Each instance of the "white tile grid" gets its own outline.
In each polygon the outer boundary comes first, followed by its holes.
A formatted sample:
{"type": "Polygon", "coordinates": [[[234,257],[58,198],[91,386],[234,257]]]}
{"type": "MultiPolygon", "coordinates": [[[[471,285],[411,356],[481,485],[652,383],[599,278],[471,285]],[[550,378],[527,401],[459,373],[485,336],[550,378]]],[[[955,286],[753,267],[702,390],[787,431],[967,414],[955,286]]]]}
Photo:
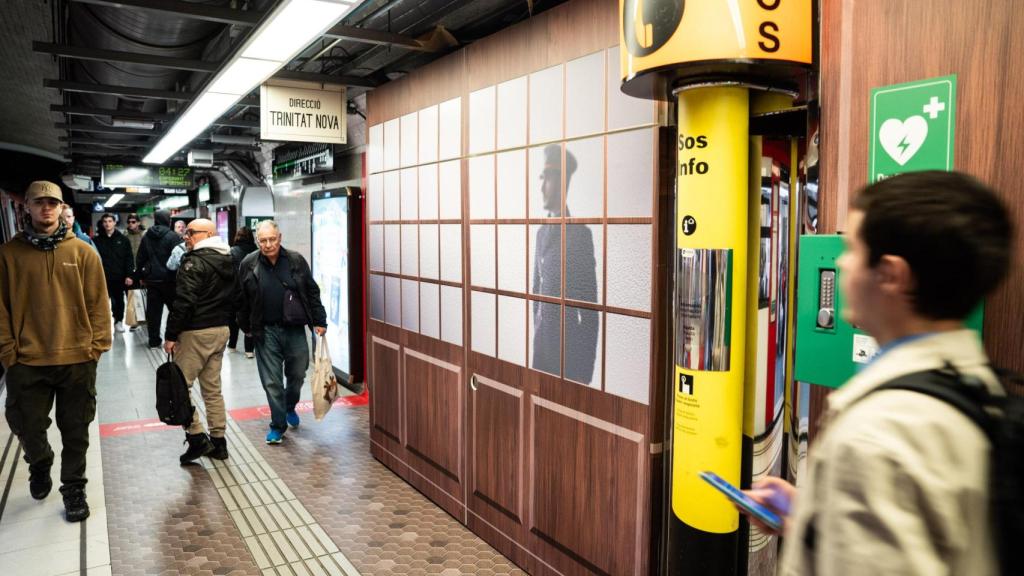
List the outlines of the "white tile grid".
{"type": "MultiPolygon", "coordinates": [[[[28,492],[28,467],[23,460],[19,441],[13,437],[5,419],[0,419],[0,454],[10,445],[0,475],[4,487],[9,479],[11,487],[0,523],[0,563],[4,574],[80,574],[81,539],[83,523],[69,523],[64,518],[63,501],[58,491],[60,479],[56,479],[53,491],[44,501],[38,502],[32,499],[28,492]]],[[[86,570],[88,574],[110,574],[110,559],[98,418],[90,426],[90,446],[87,456],[86,476],[90,479],[86,489],[91,515],[84,523],[86,535],[86,570]]],[[[59,454],[62,445],[59,430],[52,424],[48,432],[48,438],[54,452],[59,454]]],[[[59,463],[55,463],[53,474],[59,475],[59,463]]],[[[6,400],[6,389],[0,396],[0,403],[6,400]]]]}
{"type": "MultiPolygon", "coordinates": [[[[242,432],[235,421],[228,415],[225,436],[228,442],[230,458],[224,462],[203,457],[201,462],[213,481],[241,536],[263,574],[330,574],[334,576],[355,576],[360,574],[242,432]]],[[[205,420],[205,409],[194,386],[193,401],[205,420]]]]}

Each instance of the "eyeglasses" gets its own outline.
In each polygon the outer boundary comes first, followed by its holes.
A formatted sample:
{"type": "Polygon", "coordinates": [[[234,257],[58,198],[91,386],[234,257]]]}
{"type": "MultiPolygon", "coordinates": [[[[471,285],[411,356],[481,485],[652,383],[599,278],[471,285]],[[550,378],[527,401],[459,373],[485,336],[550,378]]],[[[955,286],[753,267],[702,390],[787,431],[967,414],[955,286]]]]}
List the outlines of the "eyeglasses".
{"type": "Polygon", "coordinates": [[[127,223],[130,224],[135,224],[139,222],[136,220],[128,220],[127,223]]]}
{"type": "Polygon", "coordinates": [[[186,229],[185,234],[190,237],[194,236],[198,234],[203,234],[212,235],[212,233],[204,230],[202,230],[186,229]]]}

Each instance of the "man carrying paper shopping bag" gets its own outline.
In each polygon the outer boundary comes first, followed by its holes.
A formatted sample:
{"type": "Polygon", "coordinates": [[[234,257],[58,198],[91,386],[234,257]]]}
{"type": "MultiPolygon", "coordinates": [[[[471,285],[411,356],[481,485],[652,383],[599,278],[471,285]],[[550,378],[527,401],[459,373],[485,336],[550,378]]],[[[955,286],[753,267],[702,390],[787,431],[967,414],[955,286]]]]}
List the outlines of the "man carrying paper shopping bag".
{"type": "Polygon", "coordinates": [[[267,444],[280,444],[288,426],[297,427],[301,421],[295,410],[309,363],[309,349],[306,328],[311,327],[319,337],[326,332],[327,320],[319,289],[304,258],[298,253],[281,247],[281,232],[275,221],[261,222],[256,234],[259,251],[250,254],[241,261],[238,275],[241,292],[238,325],[244,333],[255,337],[257,366],[271,412],[270,429],[266,438],[267,444]]]}

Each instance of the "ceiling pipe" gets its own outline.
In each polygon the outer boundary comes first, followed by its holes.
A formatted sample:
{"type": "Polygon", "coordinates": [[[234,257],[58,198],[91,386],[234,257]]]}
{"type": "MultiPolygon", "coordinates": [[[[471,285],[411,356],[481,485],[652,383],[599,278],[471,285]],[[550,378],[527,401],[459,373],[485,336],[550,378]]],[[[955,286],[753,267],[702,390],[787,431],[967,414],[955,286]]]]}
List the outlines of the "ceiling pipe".
{"type": "Polygon", "coordinates": [[[249,135],[232,135],[210,134],[209,139],[212,143],[230,144],[249,145],[256,145],[259,141],[257,137],[249,135]]]}

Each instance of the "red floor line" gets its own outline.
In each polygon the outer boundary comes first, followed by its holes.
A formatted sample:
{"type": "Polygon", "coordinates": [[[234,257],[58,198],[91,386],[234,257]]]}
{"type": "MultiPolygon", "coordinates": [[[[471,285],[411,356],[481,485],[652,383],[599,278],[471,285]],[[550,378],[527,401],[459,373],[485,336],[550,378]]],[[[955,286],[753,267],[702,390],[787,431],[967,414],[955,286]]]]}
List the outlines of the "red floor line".
{"type": "MultiPolygon", "coordinates": [[[[155,431],[180,431],[180,427],[166,425],[155,418],[141,420],[102,424],[100,426],[100,437],[115,437],[155,431]]],[[[229,415],[236,421],[241,421],[265,418],[269,419],[269,406],[264,405],[230,410],[229,415]]],[[[351,407],[366,406],[369,400],[368,391],[364,390],[362,394],[357,395],[340,397],[334,402],[333,407],[351,407]]],[[[302,401],[296,407],[296,411],[300,413],[312,413],[313,409],[312,401],[302,401]]]]}

